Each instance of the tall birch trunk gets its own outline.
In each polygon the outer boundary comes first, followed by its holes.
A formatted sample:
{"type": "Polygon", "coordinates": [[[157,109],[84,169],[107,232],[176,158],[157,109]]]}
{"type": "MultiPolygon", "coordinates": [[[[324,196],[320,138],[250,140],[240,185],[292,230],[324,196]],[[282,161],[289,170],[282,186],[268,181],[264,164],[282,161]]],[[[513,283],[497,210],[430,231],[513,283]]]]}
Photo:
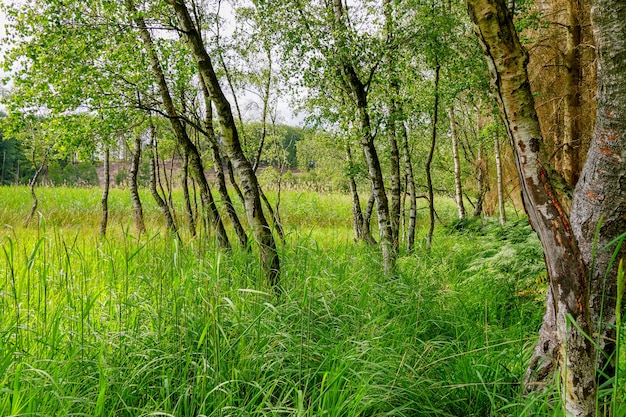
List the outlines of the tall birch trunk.
{"type": "Polygon", "coordinates": [[[101,198],[101,220],[99,232],[101,236],[105,236],[107,230],[109,214],[108,205],[108,199],[110,187],[110,150],[108,144],[105,148],[104,161],[103,160],[104,172],[104,179],[103,190],[101,198]]]}
{"type": "MultiPolygon", "coordinates": [[[[25,223],[25,227],[28,227],[33,218],[36,213],[38,205],[38,199],[36,194],[35,189],[38,179],[46,165],[49,153],[49,149],[46,149],[44,156],[33,176],[29,182],[29,186],[30,192],[33,202],[30,212],[26,219],[25,223]]],[[[33,149],[33,163],[35,159],[35,153],[33,149]]]]}
{"type": "Polygon", "coordinates": [[[503,225],[506,223],[505,200],[504,197],[503,174],[501,155],[500,146],[500,139],[496,129],[496,133],[494,135],[494,148],[496,168],[496,174],[497,190],[498,198],[499,220],[500,224],[503,225]]]}
{"type": "Polygon", "coordinates": [[[405,168],[406,184],[406,188],[408,191],[410,204],[409,213],[409,222],[407,230],[406,239],[407,251],[410,252],[414,250],[417,212],[417,196],[414,177],[407,130],[406,126],[403,121],[401,124],[403,141],[403,148],[405,168]]]}
{"type": "Polygon", "coordinates": [[[226,152],[238,173],[243,187],[243,194],[247,217],[256,241],[260,249],[261,262],[269,283],[275,290],[279,292],[280,270],[280,262],[274,237],[271,229],[264,215],[261,200],[259,185],[251,164],[243,152],[230,105],[222,90],[212,64],[201,37],[190,15],[184,0],[167,0],[173,7],[184,36],[188,43],[200,72],[209,90],[212,100],[216,107],[226,152]]]}
{"type": "Polygon", "coordinates": [[[473,217],[480,217],[483,213],[484,198],[487,190],[486,191],[485,170],[484,145],[479,143],[476,159],[476,171],[477,197],[473,213],[473,217]]]}
{"type": "Polygon", "coordinates": [[[530,364],[529,382],[544,381],[558,369],[561,383],[562,400],[568,414],[575,416],[593,416],[595,412],[596,383],[595,378],[595,351],[593,345],[586,337],[591,334],[587,272],[569,221],[560,204],[549,175],[549,160],[545,151],[526,69],[528,61],[527,53],[520,43],[509,11],[503,0],[466,0],[469,15],[474,23],[474,28],[483,49],[491,75],[492,86],[500,108],[511,144],[520,181],[523,202],[530,221],[543,246],[549,278],[549,287],[546,312],[540,334],[540,339],[530,364]]]}
{"type": "Polygon", "coordinates": [[[205,130],[208,138],[214,165],[214,170],[216,175],[218,186],[218,191],[226,210],[227,214],[236,233],[240,246],[244,249],[248,249],[248,237],[240,221],[227,189],[224,171],[223,162],[213,126],[213,115],[212,104],[209,90],[201,74],[199,79],[205,102],[205,130]]]}
{"type": "Polygon", "coordinates": [[[452,148],[454,164],[455,198],[457,205],[459,219],[466,217],[466,211],[464,206],[462,185],[461,166],[460,156],[458,148],[458,141],[456,121],[453,108],[450,108],[449,115],[450,113],[450,120],[452,143],[452,148]]]}
{"type": "Polygon", "coordinates": [[[440,67],[439,63],[436,63],[434,86],[435,90],[434,94],[433,113],[431,132],[431,141],[430,148],[426,164],[426,176],[428,189],[429,211],[429,220],[430,218],[429,229],[427,235],[426,246],[429,251],[431,249],[435,223],[435,218],[434,195],[432,178],[431,167],[435,149],[437,136],[438,108],[439,110],[439,87],[440,67]]]}
{"type": "Polygon", "coordinates": [[[195,237],[197,233],[196,228],[196,224],[194,212],[192,205],[188,182],[189,174],[189,157],[187,153],[183,151],[183,160],[181,176],[181,185],[183,192],[184,200],[185,214],[187,219],[187,223],[191,236],[195,237]]]}
{"type": "MultiPolygon", "coordinates": [[[[350,92],[359,118],[361,139],[372,187],[372,191],[376,202],[384,268],[387,273],[391,273],[395,266],[396,258],[393,242],[393,235],[390,217],[389,204],[385,189],[381,167],[374,141],[368,107],[366,84],[361,81],[354,67],[347,58],[343,57],[340,61],[339,66],[346,89],[350,92]]],[[[335,24],[338,30],[342,32],[346,30],[344,19],[345,19],[343,7],[341,0],[333,0],[333,9],[335,24]]]]}
{"type": "Polygon", "coordinates": [[[136,133],[134,140],[129,178],[129,186],[133,208],[135,224],[137,229],[137,233],[141,235],[141,234],[145,233],[146,229],[144,219],[142,203],[139,195],[138,186],[138,176],[141,158],[141,135],[136,133]]]}
{"type": "MultiPolygon", "coordinates": [[[[165,218],[167,229],[175,235],[178,235],[177,227],[168,204],[159,193],[157,185],[157,158],[155,152],[154,140],[152,138],[150,145],[149,168],[149,172],[150,176],[149,181],[149,189],[154,199],[165,218]]],[[[152,136],[154,133],[150,132],[152,136]]]]}
{"type": "Polygon", "coordinates": [[[352,200],[353,224],[353,228],[355,236],[355,241],[362,241],[371,244],[375,244],[375,241],[371,235],[369,224],[369,217],[366,222],[361,207],[360,198],[358,192],[356,181],[352,172],[353,162],[351,148],[349,142],[346,145],[346,157],[349,168],[349,183],[352,200]]]}
{"type": "Polygon", "coordinates": [[[126,6],[139,31],[139,35],[150,58],[151,70],[156,80],[165,110],[177,140],[189,155],[189,161],[192,174],[200,189],[200,193],[203,209],[203,214],[209,221],[215,231],[219,246],[226,249],[230,249],[230,243],[220,216],[214,201],[204,170],[203,164],[198,149],[190,139],[174,105],[161,64],[150,33],[142,16],[137,11],[132,0],[126,0],[126,6]]]}

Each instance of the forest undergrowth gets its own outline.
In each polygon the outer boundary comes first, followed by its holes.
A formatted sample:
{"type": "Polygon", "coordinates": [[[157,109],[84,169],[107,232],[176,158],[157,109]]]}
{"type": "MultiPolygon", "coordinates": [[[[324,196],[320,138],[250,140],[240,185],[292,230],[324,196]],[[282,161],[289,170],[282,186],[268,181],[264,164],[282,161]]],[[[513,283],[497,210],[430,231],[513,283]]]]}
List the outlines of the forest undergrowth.
{"type": "MultiPolygon", "coordinates": [[[[349,197],[299,192],[286,193],[280,206],[288,238],[280,248],[285,291],[278,297],[264,285],[256,255],[235,248],[231,253],[220,252],[202,238],[177,240],[163,230],[156,207],[146,206],[149,233],[134,237],[128,200],[121,190],[113,190],[111,203],[112,219],[107,239],[97,236],[99,191],[92,189],[41,189],[39,223],[26,229],[21,226],[30,207],[26,188],[0,188],[0,246],[0,416],[510,416],[565,415],[550,398],[557,388],[549,388],[543,396],[523,395],[520,387],[544,308],[546,277],[541,247],[525,218],[501,226],[489,219],[455,220],[453,202],[438,201],[443,224],[438,225],[432,249],[426,252],[421,229],[415,252],[401,254],[394,276],[384,276],[376,249],[352,242],[349,197]]],[[[421,210],[420,225],[426,228],[426,212],[421,210]]]]}

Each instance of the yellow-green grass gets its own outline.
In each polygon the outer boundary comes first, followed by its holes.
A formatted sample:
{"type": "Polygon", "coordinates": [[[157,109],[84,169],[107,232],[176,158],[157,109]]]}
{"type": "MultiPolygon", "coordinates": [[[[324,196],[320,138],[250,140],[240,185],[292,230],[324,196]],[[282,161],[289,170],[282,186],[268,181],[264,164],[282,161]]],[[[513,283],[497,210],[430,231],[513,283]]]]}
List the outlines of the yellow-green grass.
{"type": "Polygon", "coordinates": [[[488,221],[454,222],[454,204],[442,198],[437,203],[441,220],[431,252],[424,250],[425,211],[420,209],[420,229],[415,253],[401,255],[395,275],[383,275],[378,249],[352,241],[350,197],[291,191],[281,196],[281,215],[286,231],[286,244],[279,244],[284,292],[278,297],[265,285],[255,251],[220,251],[201,237],[179,241],[166,233],[160,213],[146,192],[142,192],[149,232],[135,236],[128,191],[112,189],[110,230],[106,238],[98,236],[100,190],[96,189],[39,188],[41,216],[29,229],[21,225],[31,206],[27,188],[0,188],[0,246],[0,415],[61,416],[409,416],[563,415],[557,404],[546,397],[528,398],[521,395],[519,386],[541,317],[545,283],[540,246],[523,220],[503,227],[488,221]]]}

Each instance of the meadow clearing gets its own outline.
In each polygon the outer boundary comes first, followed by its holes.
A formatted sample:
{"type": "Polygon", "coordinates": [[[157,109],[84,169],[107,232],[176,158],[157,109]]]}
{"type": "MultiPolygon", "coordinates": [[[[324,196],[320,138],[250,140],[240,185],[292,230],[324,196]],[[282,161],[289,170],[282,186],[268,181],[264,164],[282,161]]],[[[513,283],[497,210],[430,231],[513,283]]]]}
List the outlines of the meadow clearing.
{"type": "Polygon", "coordinates": [[[115,188],[110,195],[111,217],[107,237],[98,236],[100,190],[93,188],[39,188],[40,205],[37,221],[23,228],[31,203],[27,187],[0,187],[0,416],[444,416],[563,415],[558,402],[550,402],[551,386],[543,396],[522,394],[520,386],[543,314],[546,277],[540,243],[524,218],[511,219],[504,227],[489,219],[457,220],[453,201],[437,200],[439,219],[431,251],[423,249],[427,210],[418,210],[419,233],[415,252],[400,254],[395,275],[384,276],[377,248],[353,243],[349,196],[290,191],[282,195],[281,212],[287,241],[279,245],[284,292],[278,297],[264,284],[256,253],[235,248],[228,253],[216,249],[208,236],[178,240],[166,232],[158,210],[146,193],[144,197],[148,233],[138,237],[133,229],[129,192],[115,188]]]}

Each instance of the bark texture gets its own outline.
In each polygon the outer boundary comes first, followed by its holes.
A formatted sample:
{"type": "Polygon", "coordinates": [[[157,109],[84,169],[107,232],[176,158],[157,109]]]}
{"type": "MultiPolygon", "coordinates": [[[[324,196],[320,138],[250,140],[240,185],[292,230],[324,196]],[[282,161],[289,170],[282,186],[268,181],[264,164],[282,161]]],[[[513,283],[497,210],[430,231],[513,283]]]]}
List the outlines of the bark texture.
{"type": "Polygon", "coordinates": [[[126,6],[139,31],[140,36],[146,50],[149,54],[152,72],[157,82],[164,107],[177,140],[189,155],[189,162],[192,174],[200,189],[200,193],[204,214],[215,230],[218,243],[222,248],[230,249],[230,244],[226,232],[212,195],[209,185],[205,176],[203,164],[198,149],[190,139],[174,105],[159,58],[150,34],[143,18],[137,11],[132,0],[126,0],[126,6]]]}
{"type": "Polygon", "coordinates": [[[501,0],[467,0],[468,13],[475,25],[475,30],[484,51],[491,75],[492,84],[510,139],[522,191],[522,199],[530,221],[538,235],[544,250],[550,285],[546,315],[540,333],[540,339],[530,363],[529,382],[544,382],[558,367],[560,371],[562,399],[568,414],[575,416],[593,416],[595,412],[596,385],[595,380],[595,350],[585,335],[591,332],[588,298],[588,286],[586,270],[568,219],[560,205],[548,174],[549,168],[526,69],[528,61],[527,55],[520,43],[506,4],[501,0]],[[569,322],[574,320],[576,327],[569,322]]]}
{"type": "Polygon", "coordinates": [[[104,160],[103,164],[104,166],[104,179],[103,192],[101,198],[101,210],[102,214],[99,232],[101,236],[105,236],[107,230],[109,214],[108,205],[108,200],[110,185],[110,151],[108,145],[105,149],[104,160]]]}
{"type": "Polygon", "coordinates": [[[454,109],[450,108],[450,120],[452,143],[452,148],[454,164],[455,199],[457,204],[458,214],[459,218],[461,219],[466,216],[466,211],[464,206],[462,185],[461,168],[461,164],[458,146],[458,139],[456,127],[456,121],[454,113],[454,109]]]}
{"type": "MultiPolygon", "coordinates": [[[[384,269],[389,273],[394,269],[396,258],[396,252],[394,248],[392,227],[390,217],[389,204],[385,188],[380,162],[374,141],[368,107],[368,100],[367,85],[360,78],[355,68],[343,52],[339,51],[339,69],[342,75],[342,80],[356,107],[360,126],[361,141],[364,151],[365,157],[372,186],[372,190],[376,203],[382,250],[384,269]]],[[[338,33],[345,33],[346,29],[344,11],[341,0],[333,0],[333,13],[335,25],[338,33]]],[[[342,43],[339,38],[339,49],[342,43]]]]}
{"type": "Polygon", "coordinates": [[[200,76],[200,82],[205,102],[205,130],[208,138],[214,165],[218,186],[218,191],[226,210],[227,214],[236,233],[240,246],[244,249],[248,249],[248,237],[240,221],[227,189],[223,166],[223,162],[213,126],[213,116],[212,105],[209,90],[202,76],[200,76]]]}
{"type": "Polygon", "coordinates": [[[417,196],[413,171],[413,167],[410,154],[410,150],[406,126],[403,121],[401,125],[403,141],[403,152],[405,168],[406,188],[408,192],[410,204],[409,215],[409,220],[406,237],[406,243],[407,251],[410,252],[414,250],[417,211],[417,196]]]}
{"type": "Polygon", "coordinates": [[[134,143],[132,154],[132,158],[129,176],[129,186],[133,208],[135,224],[137,229],[137,233],[140,234],[145,233],[146,229],[144,220],[143,209],[138,189],[138,175],[140,166],[141,154],[141,135],[135,134],[134,143]]]}
{"type": "Polygon", "coordinates": [[[496,131],[494,139],[494,149],[496,168],[496,178],[498,199],[499,219],[500,224],[504,225],[506,223],[505,200],[504,195],[503,172],[501,153],[500,146],[500,139],[496,131]]]}
{"type": "MultiPolygon", "coordinates": [[[[32,219],[36,213],[38,205],[38,199],[36,194],[35,189],[38,179],[46,165],[49,153],[49,148],[45,150],[45,154],[41,162],[35,172],[33,176],[29,182],[29,186],[30,192],[33,202],[30,212],[25,222],[25,227],[28,227],[32,219]]],[[[35,158],[33,150],[33,164],[35,158]]]]}
{"type": "Polygon", "coordinates": [[[426,243],[427,248],[429,251],[432,245],[432,240],[434,232],[435,219],[434,194],[431,169],[432,162],[436,145],[437,133],[437,128],[439,105],[439,90],[440,70],[440,66],[437,62],[435,70],[434,91],[433,116],[431,130],[431,141],[430,148],[426,164],[426,176],[428,189],[429,211],[429,216],[430,220],[426,243]]]}
{"type": "Polygon", "coordinates": [[[581,41],[582,29],[580,19],[580,0],[566,0],[567,13],[566,50],[564,60],[565,69],[564,86],[565,91],[563,119],[564,130],[562,168],[564,178],[571,185],[575,185],[578,181],[580,169],[579,160],[580,162],[579,150],[581,146],[580,110],[581,82],[581,41]]]}
{"type": "Polygon", "coordinates": [[[597,367],[602,373],[601,382],[614,376],[615,330],[617,283],[616,277],[619,260],[626,258],[626,246],[622,245],[612,266],[611,261],[616,245],[603,250],[606,245],[626,232],[626,3],[618,0],[594,0],[591,12],[592,24],[597,53],[598,91],[595,129],[586,162],[576,187],[571,210],[571,218],[573,231],[578,241],[585,264],[590,269],[591,285],[590,306],[593,329],[600,347],[597,367]]]}
{"type": "Polygon", "coordinates": [[[243,194],[247,217],[256,241],[260,249],[261,261],[270,285],[278,290],[280,275],[280,262],[273,234],[263,212],[257,179],[251,164],[243,152],[230,105],[221,88],[210,58],[205,48],[201,37],[190,15],[184,0],[167,0],[173,7],[180,26],[189,45],[200,72],[209,90],[212,100],[216,107],[226,152],[240,178],[243,190],[243,194]]]}

